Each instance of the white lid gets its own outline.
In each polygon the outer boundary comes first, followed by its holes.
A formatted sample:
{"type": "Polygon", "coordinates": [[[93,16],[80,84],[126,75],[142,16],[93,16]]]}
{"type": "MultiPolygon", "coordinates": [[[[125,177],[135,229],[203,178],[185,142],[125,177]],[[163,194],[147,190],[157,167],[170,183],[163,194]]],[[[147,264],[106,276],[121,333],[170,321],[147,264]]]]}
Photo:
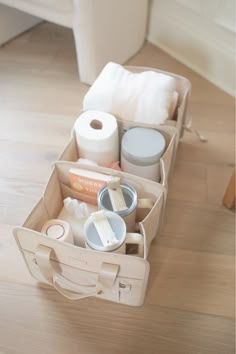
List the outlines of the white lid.
{"type": "Polygon", "coordinates": [[[164,151],[166,146],[165,138],[161,133],[153,129],[149,128],[141,128],[137,127],[128,130],[124,135],[122,139],[121,146],[122,155],[130,162],[137,165],[146,166],[151,165],[158,162],[164,151]]]}
{"type": "Polygon", "coordinates": [[[48,226],[46,231],[46,235],[52,238],[57,239],[58,239],[64,236],[65,232],[65,230],[63,226],[64,225],[58,224],[52,224],[48,226]]]}

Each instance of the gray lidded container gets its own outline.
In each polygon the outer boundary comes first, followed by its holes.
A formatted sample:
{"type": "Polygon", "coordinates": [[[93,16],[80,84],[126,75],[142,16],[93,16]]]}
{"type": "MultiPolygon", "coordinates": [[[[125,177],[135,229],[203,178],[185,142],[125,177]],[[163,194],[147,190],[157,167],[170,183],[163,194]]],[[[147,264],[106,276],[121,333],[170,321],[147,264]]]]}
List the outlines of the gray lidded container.
{"type": "Polygon", "coordinates": [[[121,167],[123,171],[129,173],[158,182],[160,181],[160,172],[159,161],[165,150],[166,146],[165,138],[161,133],[154,129],[148,128],[144,128],[136,127],[128,130],[123,136],[121,143],[121,167]]]}

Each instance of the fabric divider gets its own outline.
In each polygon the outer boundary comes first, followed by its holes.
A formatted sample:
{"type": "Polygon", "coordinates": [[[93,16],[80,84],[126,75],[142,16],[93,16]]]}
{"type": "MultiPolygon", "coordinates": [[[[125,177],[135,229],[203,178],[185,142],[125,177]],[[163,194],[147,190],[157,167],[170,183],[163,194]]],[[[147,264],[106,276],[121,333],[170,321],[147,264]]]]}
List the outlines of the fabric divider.
{"type": "MultiPolygon", "coordinates": [[[[56,219],[63,208],[63,200],[68,197],[79,199],[80,195],[78,192],[71,189],[68,178],[68,173],[70,168],[75,167],[75,163],[63,162],[57,162],[45,190],[43,197],[33,210],[32,212],[25,222],[24,227],[35,231],[40,232],[44,223],[50,219],[56,219]]],[[[121,182],[133,185],[132,186],[137,190],[138,198],[150,198],[153,203],[152,209],[146,214],[144,219],[142,219],[142,213],[138,213],[141,215],[140,219],[135,221],[139,223],[140,231],[144,238],[144,258],[146,259],[149,249],[152,240],[155,236],[159,226],[159,221],[163,204],[164,189],[160,184],[118,171],[114,171],[116,175],[121,176],[121,182]]],[[[96,170],[96,171],[101,173],[105,172],[110,173],[110,169],[92,166],[88,166],[90,171],[96,170]]]]}
{"type": "MultiPolygon", "coordinates": [[[[150,127],[160,132],[164,136],[167,146],[164,153],[161,158],[164,163],[165,172],[168,180],[171,169],[172,163],[174,159],[172,161],[172,154],[175,158],[175,151],[177,147],[176,145],[177,139],[177,131],[175,127],[167,126],[152,126],[150,127]]],[[[68,162],[77,162],[79,156],[79,152],[76,141],[75,133],[76,132],[72,131],[72,136],[70,141],[64,150],[62,154],[59,159],[59,161],[68,162]]],[[[101,173],[116,175],[119,171],[112,169],[99,166],[93,166],[82,164],[78,164],[78,168],[80,166],[85,169],[90,170],[98,171],[98,173],[101,168],[104,172],[101,173]],[[98,170],[95,169],[98,168],[98,170]]],[[[138,125],[133,122],[126,122],[118,120],[120,140],[125,131],[126,131],[130,128],[136,127],[138,125]]],[[[62,178],[65,184],[68,184],[68,178],[62,174],[61,178],[62,178]]],[[[138,124],[139,127],[147,127],[147,124],[138,124]]],[[[163,179],[159,183],[163,184],[163,179]]],[[[157,181],[153,183],[158,183],[157,181]]],[[[133,175],[131,176],[138,177],[133,175]]]]}

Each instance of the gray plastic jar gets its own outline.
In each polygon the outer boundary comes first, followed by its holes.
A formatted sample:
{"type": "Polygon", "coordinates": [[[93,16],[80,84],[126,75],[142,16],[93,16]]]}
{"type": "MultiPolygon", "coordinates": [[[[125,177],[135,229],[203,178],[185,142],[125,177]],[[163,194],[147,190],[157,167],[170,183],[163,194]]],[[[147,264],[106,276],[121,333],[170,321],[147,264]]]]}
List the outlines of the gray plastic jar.
{"type": "Polygon", "coordinates": [[[164,152],[166,147],[165,139],[163,135],[155,129],[147,128],[136,127],[128,130],[122,137],[121,146],[121,165],[122,171],[145,178],[151,180],[158,182],[160,181],[160,159],[164,152]]]}

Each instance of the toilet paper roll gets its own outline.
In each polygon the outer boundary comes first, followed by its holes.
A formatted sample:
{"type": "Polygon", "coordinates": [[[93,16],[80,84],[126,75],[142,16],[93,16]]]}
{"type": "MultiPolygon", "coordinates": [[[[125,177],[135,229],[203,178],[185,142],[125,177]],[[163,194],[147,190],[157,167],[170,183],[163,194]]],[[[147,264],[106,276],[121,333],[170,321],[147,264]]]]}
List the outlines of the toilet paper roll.
{"type": "Polygon", "coordinates": [[[53,239],[54,239],[72,244],[74,244],[73,239],[72,229],[68,223],[62,220],[56,219],[51,219],[46,222],[43,227],[41,231],[44,234],[53,239]]]}
{"type": "Polygon", "coordinates": [[[83,158],[94,161],[100,166],[109,167],[113,162],[118,161],[119,157],[119,146],[118,127],[117,122],[114,116],[105,112],[95,111],[85,111],[76,121],[74,127],[80,157],[83,158]]]}

